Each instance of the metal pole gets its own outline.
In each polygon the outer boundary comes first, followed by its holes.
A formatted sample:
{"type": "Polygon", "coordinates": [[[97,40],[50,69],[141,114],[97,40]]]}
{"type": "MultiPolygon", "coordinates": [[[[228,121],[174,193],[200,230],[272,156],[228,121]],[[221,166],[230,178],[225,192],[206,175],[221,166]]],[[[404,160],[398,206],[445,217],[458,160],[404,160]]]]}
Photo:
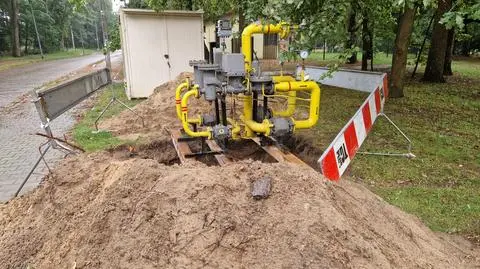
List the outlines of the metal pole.
{"type": "Polygon", "coordinates": [[[32,6],[30,0],[28,0],[28,4],[29,4],[32,16],[37,38],[37,40],[39,47],[41,55],[41,58],[44,59],[43,51],[42,47],[38,30],[35,17],[32,6]]]}
{"type": "Polygon", "coordinates": [[[104,10],[104,3],[105,2],[101,1],[101,12],[100,10],[101,15],[102,25],[101,23],[104,42],[105,55],[106,67],[110,72],[111,70],[111,65],[110,52],[108,46],[108,40],[107,25],[106,18],[104,10]]]}
{"type": "Polygon", "coordinates": [[[35,165],[34,165],[29,173],[22,183],[18,190],[16,192],[14,196],[15,197],[17,197],[20,192],[23,188],[24,186],[39,164],[43,159],[45,155],[50,148],[51,147],[50,143],[48,143],[46,148],[41,154],[35,165]]]}
{"type": "Polygon", "coordinates": [[[427,36],[429,32],[432,25],[433,21],[435,17],[435,14],[434,14],[431,19],[427,28],[425,32],[424,39],[420,49],[418,53],[415,66],[411,77],[413,78],[415,77],[419,62],[424,49],[427,38],[427,36]]]}
{"type": "Polygon", "coordinates": [[[76,51],[76,49],[74,37],[73,29],[71,26],[71,36],[72,42],[73,50],[76,51]]]}
{"type": "Polygon", "coordinates": [[[95,24],[95,30],[96,36],[97,50],[101,49],[99,47],[99,41],[98,30],[98,26],[96,21],[95,24]]]}

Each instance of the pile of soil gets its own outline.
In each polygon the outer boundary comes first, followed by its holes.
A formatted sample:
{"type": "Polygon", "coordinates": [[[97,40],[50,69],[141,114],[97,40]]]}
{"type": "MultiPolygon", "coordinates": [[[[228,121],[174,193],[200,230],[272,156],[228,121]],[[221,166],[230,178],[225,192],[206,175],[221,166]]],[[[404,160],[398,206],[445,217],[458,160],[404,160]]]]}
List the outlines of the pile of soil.
{"type": "MultiPolygon", "coordinates": [[[[110,131],[121,138],[136,139],[140,137],[147,138],[156,138],[169,135],[168,130],[172,128],[181,128],[180,120],[177,117],[175,107],[175,89],[179,84],[184,82],[187,78],[192,79],[194,74],[186,72],[179,75],[176,79],[163,84],[157,87],[154,91],[153,95],[133,108],[137,114],[135,114],[128,110],[125,110],[116,117],[100,122],[100,128],[110,131]],[[143,125],[141,118],[143,118],[143,125]]],[[[189,103],[189,115],[198,115],[204,112],[210,112],[211,108],[210,104],[192,97],[189,103]]]]}
{"type": "MultiPolygon", "coordinates": [[[[0,206],[0,258],[2,268],[129,268],[472,268],[480,265],[478,252],[465,241],[442,238],[431,231],[416,218],[390,205],[361,185],[345,180],[334,184],[327,181],[313,169],[282,163],[241,160],[223,167],[209,166],[195,160],[179,166],[175,150],[165,129],[177,121],[170,92],[178,84],[174,82],[162,86],[152,98],[139,105],[136,110],[149,119],[147,126],[135,129],[138,134],[155,134],[155,141],[133,150],[126,146],[103,152],[78,155],[64,160],[35,191],[0,206]],[[250,195],[254,180],[270,177],[272,185],[268,199],[256,200],[250,195]]],[[[120,134],[128,134],[136,119],[134,115],[126,112],[108,122],[104,126],[115,127],[120,134]]]]}

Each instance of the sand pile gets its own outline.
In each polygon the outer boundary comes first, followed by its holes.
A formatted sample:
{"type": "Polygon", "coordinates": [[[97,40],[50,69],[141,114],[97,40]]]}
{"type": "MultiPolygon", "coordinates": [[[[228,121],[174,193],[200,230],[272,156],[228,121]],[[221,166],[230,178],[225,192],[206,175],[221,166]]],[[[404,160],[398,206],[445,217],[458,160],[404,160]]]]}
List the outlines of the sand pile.
{"type": "MultiPolygon", "coordinates": [[[[60,164],[37,190],[0,207],[0,268],[111,268],[472,268],[480,265],[479,254],[465,242],[456,243],[439,237],[428,229],[416,218],[390,205],[360,185],[344,180],[337,184],[326,182],[315,170],[292,165],[245,160],[223,167],[209,166],[196,161],[180,166],[174,149],[165,130],[176,123],[172,90],[178,83],[172,82],[159,88],[155,96],[135,108],[148,119],[146,128],[139,129],[134,115],[127,112],[105,123],[104,127],[116,128],[118,134],[136,133],[152,135],[153,143],[138,147],[134,153],[124,146],[108,151],[71,157],[60,164]],[[251,197],[252,181],[265,177],[272,178],[272,189],[269,199],[256,200],[251,197]]],[[[307,155],[309,149],[298,149],[307,155]]]]}
{"type": "MultiPolygon", "coordinates": [[[[172,128],[181,127],[181,123],[177,118],[175,107],[175,89],[179,84],[184,82],[186,78],[192,79],[194,74],[186,72],[181,74],[174,80],[168,82],[157,87],[152,96],[133,108],[144,120],[145,126],[142,126],[142,121],[138,116],[127,110],[124,111],[117,116],[100,122],[100,128],[108,130],[118,136],[124,136],[130,138],[135,138],[139,136],[150,138],[157,137],[164,135],[168,135],[168,129],[172,128]]],[[[202,100],[198,100],[192,97],[189,103],[189,114],[193,116],[198,115],[203,112],[208,112],[212,111],[208,103],[202,100]]]]}
{"type": "Polygon", "coordinates": [[[156,148],[165,155],[156,155],[156,159],[144,159],[144,155],[129,157],[126,149],[80,156],[67,160],[46,180],[44,185],[28,196],[14,200],[0,209],[0,260],[7,269],[31,265],[35,268],[281,268],[456,268],[474,266],[475,258],[469,250],[461,251],[457,246],[440,239],[415,218],[389,205],[360,185],[345,180],[336,185],[323,181],[317,172],[286,164],[271,164],[249,161],[244,161],[221,168],[209,167],[198,163],[185,166],[163,164],[172,162],[175,158],[174,149],[166,142],[158,142],[145,150],[156,148]],[[272,195],[266,200],[254,200],[250,194],[252,181],[265,176],[272,178],[272,195]]]}

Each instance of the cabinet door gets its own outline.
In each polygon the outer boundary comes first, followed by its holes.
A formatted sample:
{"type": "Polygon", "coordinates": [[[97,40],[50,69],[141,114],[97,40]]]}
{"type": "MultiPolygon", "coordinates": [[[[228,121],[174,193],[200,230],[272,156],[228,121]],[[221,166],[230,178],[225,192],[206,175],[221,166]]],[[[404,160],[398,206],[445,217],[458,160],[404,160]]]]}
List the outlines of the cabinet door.
{"type": "Polygon", "coordinates": [[[130,97],[137,98],[147,97],[151,95],[156,87],[170,80],[168,63],[165,57],[168,53],[167,37],[165,23],[166,19],[165,16],[148,16],[142,15],[126,14],[124,29],[125,47],[125,67],[130,97]]]}
{"type": "Polygon", "coordinates": [[[204,47],[203,24],[201,17],[179,16],[167,16],[166,25],[166,31],[168,42],[168,52],[170,64],[170,78],[175,79],[180,73],[188,71],[193,73],[193,69],[189,65],[190,60],[204,60],[204,47]]]}

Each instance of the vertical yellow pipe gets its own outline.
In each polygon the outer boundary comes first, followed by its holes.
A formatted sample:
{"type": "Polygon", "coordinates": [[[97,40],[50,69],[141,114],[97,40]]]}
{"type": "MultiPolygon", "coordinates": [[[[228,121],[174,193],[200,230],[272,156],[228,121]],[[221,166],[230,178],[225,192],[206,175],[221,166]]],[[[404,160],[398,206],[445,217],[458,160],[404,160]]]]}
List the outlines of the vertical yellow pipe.
{"type": "MultiPolygon", "coordinates": [[[[253,34],[257,34],[264,33],[262,34],[276,33],[280,34],[280,38],[285,38],[289,32],[289,27],[287,24],[283,23],[263,25],[259,23],[254,23],[249,25],[243,30],[242,35],[242,52],[245,58],[245,67],[247,82],[248,84],[249,73],[251,72],[252,56],[252,49],[251,38],[253,34]]],[[[253,117],[253,113],[252,94],[246,94],[244,100],[244,108],[243,119],[248,122],[252,121],[253,117]]],[[[253,137],[253,131],[247,124],[245,127],[245,137],[253,137]]]]}

